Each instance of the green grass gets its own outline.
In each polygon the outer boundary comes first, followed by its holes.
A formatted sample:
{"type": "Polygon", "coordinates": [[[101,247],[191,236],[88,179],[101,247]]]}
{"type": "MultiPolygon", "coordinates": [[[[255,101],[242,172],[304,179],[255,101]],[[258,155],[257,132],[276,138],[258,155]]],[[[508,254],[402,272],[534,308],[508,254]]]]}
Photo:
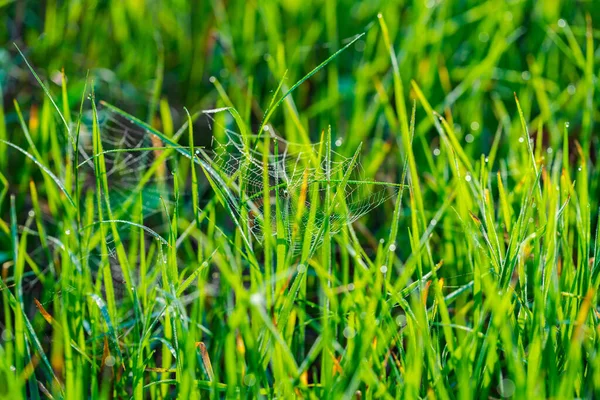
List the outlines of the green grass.
{"type": "Polygon", "coordinates": [[[600,397],[600,353],[598,293],[600,282],[600,142],[597,128],[599,12],[592,2],[396,1],[214,1],[197,4],[182,0],[154,2],[117,1],[45,2],[42,8],[30,2],[0,2],[0,21],[9,28],[0,32],[0,385],[0,398],[369,398],[591,398],[600,397]]]}

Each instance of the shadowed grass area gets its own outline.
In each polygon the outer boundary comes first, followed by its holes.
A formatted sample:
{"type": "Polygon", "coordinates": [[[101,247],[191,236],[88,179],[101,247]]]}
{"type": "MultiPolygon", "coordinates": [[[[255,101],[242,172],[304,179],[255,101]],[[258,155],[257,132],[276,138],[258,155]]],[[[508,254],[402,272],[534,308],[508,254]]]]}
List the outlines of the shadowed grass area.
{"type": "Polygon", "coordinates": [[[598,9],[592,2],[394,1],[151,1],[0,2],[0,87],[0,397],[21,398],[441,398],[593,398],[600,395],[598,288],[600,283],[598,95],[598,9]]]}

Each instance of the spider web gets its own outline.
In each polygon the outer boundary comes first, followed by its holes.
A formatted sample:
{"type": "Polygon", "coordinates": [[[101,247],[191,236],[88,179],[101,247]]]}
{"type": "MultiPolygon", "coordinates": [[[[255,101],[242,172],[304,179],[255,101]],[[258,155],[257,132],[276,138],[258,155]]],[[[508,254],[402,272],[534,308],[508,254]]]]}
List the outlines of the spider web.
{"type": "MultiPolygon", "coordinates": [[[[336,152],[325,141],[306,144],[290,142],[268,130],[261,135],[243,135],[221,126],[225,134],[222,140],[213,139],[212,151],[203,153],[209,162],[228,184],[227,200],[242,223],[259,242],[263,242],[266,225],[273,236],[283,237],[292,254],[300,253],[307,237],[312,248],[319,246],[323,239],[323,227],[327,222],[330,234],[336,234],[345,226],[356,221],[397,194],[401,185],[376,181],[366,178],[360,162],[336,152]],[[265,219],[265,194],[269,191],[270,219],[265,219]],[[268,152],[263,144],[266,136],[269,141],[268,152]]],[[[215,123],[212,113],[207,113],[208,117],[215,123]]]]}
{"type": "MultiPolygon", "coordinates": [[[[174,150],[170,149],[155,135],[148,130],[141,129],[138,125],[106,108],[99,108],[97,112],[103,158],[105,164],[111,208],[117,217],[121,218],[128,215],[141,193],[143,217],[151,216],[171,205],[173,198],[173,185],[175,166],[174,150]]],[[[79,150],[80,154],[79,172],[83,177],[83,183],[88,189],[95,184],[95,166],[92,133],[92,116],[90,112],[83,119],[79,150]]]]}
{"type": "Polygon", "coordinates": [[[123,274],[116,252],[119,243],[125,243],[125,249],[132,245],[139,246],[140,241],[144,241],[147,254],[129,255],[129,261],[133,281],[143,278],[137,274],[142,258],[146,257],[150,275],[159,254],[157,247],[167,242],[164,238],[159,241],[143,227],[162,236],[168,231],[169,215],[174,205],[174,186],[176,163],[175,150],[167,147],[156,135],[105,107],[98,106],[97,115],[101,152],[93,144],[93,129],[94,115],[90,109],[81,116],[78,153],[78,174],[80,184],[83,236],[86,241],[85,252],[77,263],[87,269],[96,277],[103,268],[110,268],[113,288],[118,298],[125,296],[126,278],[123,274]],[[104,179],[97,169],[100,153],[106,172],[108,194],[102,185],[98,188],[97,178],[104,179]],[[109,220],[115,221],[118,238],[109,224],[109,220]],[[103,234],[99,235],[100,224],[105,224],[103,234]],[[92,200],[93,208],[86,205],[89,196],[92,200]],[[109,206],[113,218],[108,213],[109,206]]]}
{"type": "MultiPolygon", "coordinates": [[[[203,112],[214,134],[210,148],[196,150],[194,162],[205,166],[210,179],[219,181],[215,188],[227,203],[232,218],[259,243],[265,242],[265,232],[284,240],[291,254],[298,254],[307,243],[314,249],[321,244],[325,230],[333,235],[359,219],[397,194],[400,185],[376,181],[366,177],[359,161],[336,152],[327,142],[305,143],[290,142],[268,130],[259,135],[253,134],[242,135],[222,125],[215,117],[216,113],[227,112],[227,108],[203,112]],[[270,213],[266,212],[266,201],[270,202],[270,213]]],[[[116,219],[126,218],[141,193],[144,219],[172,207],[174,174],[180,155],[178,149],[189,156],[189,147],[173,148],[180,136],[187,133],[187,123],[166,143],[149,129],[105,106],[98,110],[98,120],[109,189],[111,207],[116,219]]],[[[87,116],[80,142],[80,168],[88,185],[94,185],[94,172],[91,117],[87,116]]],[[[227,114],[225,125],[232,123],[231,115],[227,114]]]]}

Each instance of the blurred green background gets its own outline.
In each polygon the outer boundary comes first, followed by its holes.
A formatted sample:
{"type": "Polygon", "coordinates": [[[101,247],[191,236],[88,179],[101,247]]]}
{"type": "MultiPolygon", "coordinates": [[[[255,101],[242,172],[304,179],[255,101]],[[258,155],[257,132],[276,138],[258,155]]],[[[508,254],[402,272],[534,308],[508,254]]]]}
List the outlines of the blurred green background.
{"type": "MultiPolygon", "coordinates": [[[[60,71],[63,67],[69,80],[69,101],[76,110],[87,70],[94,81],[98,97],[128,109],[144,119],[157,110],[158,101],[163,97],[180,118],[183,105],[191,109],[215,107],[221,100],[209,78],[215,75],[236,108],[251,107],[257,120],[285,71],[288,87],[362,31],[368,34],[295,92],[293,98],[302,123],[318,129],[331,123],[340,136],[352,137],[352,142],[375,136],[379,120],[392,93],[390,61],[376,20],[379,12],[385,17],[398,56],[406,93],[410,88],[409,80],[414,78],[433,107],[447,105],[463,136],[473,134],[468,151],[475,156],[487,149],[499,123],[507,124],[504,109],[514,115],[513,92],[516,91],[530,120],[540,116],[549,135],[548,144],[558,143],[562,122],[569,120],[576,132],[581,128],[586,100],[597,84],[596,76],[585,77],[585,51],[586,13],[594,20],[600,10],[593,2],[547,1],[365,1],[164,1],[0,1],[0,57],[0,78],[8,125],[15,121],[11,101],[15,97],[26,111],[41,100],[42,93],[12,43],[18,44],[43,78],[60,83],[60,71]]],[[[433,133],[429,123],[418,115],[418,135],[433,133]]],[[[286,111],[275,119],[281,129],[288,121],[286,111]]],[[[593,35],[598,39],[600,31],[594,30],[593,35]]],[[[59,85],[52,88],[59,95],[59,85]]]]}

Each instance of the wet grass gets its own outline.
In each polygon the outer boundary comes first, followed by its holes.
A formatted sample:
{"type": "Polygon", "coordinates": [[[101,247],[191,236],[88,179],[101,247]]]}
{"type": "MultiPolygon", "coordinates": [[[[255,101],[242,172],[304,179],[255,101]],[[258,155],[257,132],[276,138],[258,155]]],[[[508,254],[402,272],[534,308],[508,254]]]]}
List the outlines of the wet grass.
{"type": "Polygon", "coordinates": [[[9,28],[0,34],[0,249],[0,395],[12,398],[426,398],[593,398],[600,395],[598,287],[600,283],[599,181],[597,118],[597,11],[592,3],[548,2],[338,2],[213,2],[197,5],[181,0],[142,5],[129,1],[46,3],[39,9],[26,2],[0,2],[0,19],[9,28]]]}

